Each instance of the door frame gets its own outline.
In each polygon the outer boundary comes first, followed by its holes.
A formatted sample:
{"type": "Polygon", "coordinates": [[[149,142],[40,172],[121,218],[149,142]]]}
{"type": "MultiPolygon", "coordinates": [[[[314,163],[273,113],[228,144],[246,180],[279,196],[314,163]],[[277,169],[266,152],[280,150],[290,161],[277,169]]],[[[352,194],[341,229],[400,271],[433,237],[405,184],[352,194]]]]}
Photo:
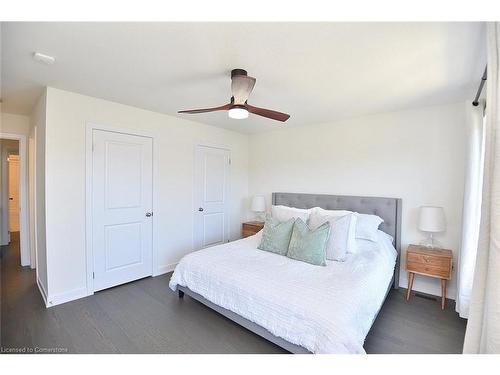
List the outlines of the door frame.
{"type": "MultiPolygon", "coordinates": [[[[94,270],[92,240],[92,187],[93,181],[92,177],[93,173],[93,131],[98,130],[124,134],[152,138],[152,144],[152,211],[155,212],[158,205],[158,162],[158,149],[155,135],[141,130],[126,128],[118,126],[105,125],[89,122],[86,125],[85,154],[85,173],[86,177],[85,212],[85,222],[86,276],[86,284],[87,296],[94,295],[94,287],[93,276],[94,270]]],[[[158,256],[157,225],[158,221],[153,215],[152,226],[152,277],[156,276],[162,273],[158,269],[158,256]]]]}
{"type": "Polygon", "coordinates": [[[19,141],[19,150],[20,164],[19,171],[20,175],[19,182],[20,223],[20,250],[21,266],[30,266],[32,263],[29,236],[28,207],[27,190],[28,192],[27,181],[27,170],[26,166],[27,158],[26,135],[15,133],[6,133],[0,132],[0,139],[7,139],[19,141]]]}
{"type": "Polygon", "coordinates": [[[28,138],[28,171],[29,215],[29,230],[31,258],[31,269],[37,269],[37,233],[36,210],[37,205],[36,188],[36,149],[37,125],[34,125],[31,129],[28,138]]]}
{"type": "MultiPolygon", "coordinates": [[[[193,184],[192,209],[193,215],[192,238],[192,249],[195,251],[200,249],[196,240],[197,219],[196,216],[198,204],[197,189],[196,182],[197,184],[199,176],[196,176],[198,157],[198,147],[203,147],[227,151],[229,154],[229,165],[226,186],[229,193],[231,192],[231,176],[232,156],[232,152],[231,148],[225,145],[221,144],[199,141],[201,142],[196,142],[193,148],[193,184]]],[[[227,205],[228,220],[225,224],[225,228],[227,235],[226,242],[230,242],[231,232],[230,218],[231,210],[231,201],[228,196],[227,205]]]]}

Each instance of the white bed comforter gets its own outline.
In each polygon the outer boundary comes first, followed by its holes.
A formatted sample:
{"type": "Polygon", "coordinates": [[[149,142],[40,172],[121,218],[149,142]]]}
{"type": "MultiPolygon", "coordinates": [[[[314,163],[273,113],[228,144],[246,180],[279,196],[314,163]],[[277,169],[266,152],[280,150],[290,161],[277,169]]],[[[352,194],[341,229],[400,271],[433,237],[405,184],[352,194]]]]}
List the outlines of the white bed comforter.
{"type": "Polygon", "coordinates": [[[218,305],[232,311],[270,331],[274,335],[301,346],[314,353],[364,353],[363,345],[365,338],[382,303],[395,266],[396,252],[388,236],[380,231],[378,243],[357,239],[358,250],[356,254],[349,255],[345,262],[329,261],[326,267],[316,266],[257,249],[261,237],[261,233],[248,238],[194,252],[187,255],[178,264],[170,281],[170,288],[175,291],[178,284],[186,287],[218,305]]]}

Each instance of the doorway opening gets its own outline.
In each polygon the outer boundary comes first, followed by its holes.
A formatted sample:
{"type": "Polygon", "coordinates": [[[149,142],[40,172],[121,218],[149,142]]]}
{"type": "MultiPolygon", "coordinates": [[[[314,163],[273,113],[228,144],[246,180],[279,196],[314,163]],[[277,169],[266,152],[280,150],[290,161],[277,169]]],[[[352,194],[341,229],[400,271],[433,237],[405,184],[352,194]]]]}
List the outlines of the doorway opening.
{"type": "Polygon", "coordinates": [[[0,245],[8,245],[14,238],[18,241],[20,228],[19,217],[19,141],[10,139],[0,139],[1,160],[0,167],[1,174],[0,178],[1,186],[1,196],[0,198],[2,203],[0,237],[0,245]]]}
{"type": "Polygon", "coordinates": [[[26,137],[18,135],[1,133],[0,136],[0,245],[16,245],[15,248],[20,250],[20,266],[29,266],[33,265],[30,252],[30,247],[28,242],[27,201],[26,154],[26,137]]]}

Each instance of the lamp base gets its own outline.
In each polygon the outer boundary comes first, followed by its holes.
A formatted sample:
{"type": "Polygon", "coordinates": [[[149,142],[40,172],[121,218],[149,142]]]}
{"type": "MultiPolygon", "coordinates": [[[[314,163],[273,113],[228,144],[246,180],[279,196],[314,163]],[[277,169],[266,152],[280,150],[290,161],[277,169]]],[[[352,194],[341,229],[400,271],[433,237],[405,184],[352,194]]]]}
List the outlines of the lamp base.
{"type": "Polygon", "coordinates": [[[263,222],[265,222],[265,218],[266,214],[265,212],[260,212],[256,213],[256,221],[263,222]]]}
{"type": "Polygon", "coordinates": [[[441,243],[433,238],[432,234],[430,234],[429,237],[428,237],[420,242],[420,245],[423,246],[430,248],[442,248],[443,246],[441,243]]]}

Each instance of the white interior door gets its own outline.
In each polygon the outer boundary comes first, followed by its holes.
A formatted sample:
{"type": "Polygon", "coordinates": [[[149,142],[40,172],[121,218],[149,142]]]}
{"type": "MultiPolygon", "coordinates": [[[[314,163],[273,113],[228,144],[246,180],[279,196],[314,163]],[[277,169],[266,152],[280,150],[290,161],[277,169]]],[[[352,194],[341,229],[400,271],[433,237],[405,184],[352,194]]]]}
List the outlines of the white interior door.
{"type": "Polygon", "coordinates": [[[228,204],[229,188],[229,179],[230,151],[228,150],[204,146],[197,146],[195,160],[195,221],[194,236],[195,248],[199,249],[223,243],[229,241],[229,208],[228,204]]]}
{"type": "Polygon", "coordinates": [[[152,275],[152,138],[107,131],[93,130],[92,220],[92,248],[94,260],[94,291],[100,290],[152,275]]]}
{"type": "Polygon", "coordinates": [[[10,155],[8,164],[9,172],[9,232],[17,232],[20,230],[19,223],[20,218],[19,195],[19,155],[10,155]]]}

